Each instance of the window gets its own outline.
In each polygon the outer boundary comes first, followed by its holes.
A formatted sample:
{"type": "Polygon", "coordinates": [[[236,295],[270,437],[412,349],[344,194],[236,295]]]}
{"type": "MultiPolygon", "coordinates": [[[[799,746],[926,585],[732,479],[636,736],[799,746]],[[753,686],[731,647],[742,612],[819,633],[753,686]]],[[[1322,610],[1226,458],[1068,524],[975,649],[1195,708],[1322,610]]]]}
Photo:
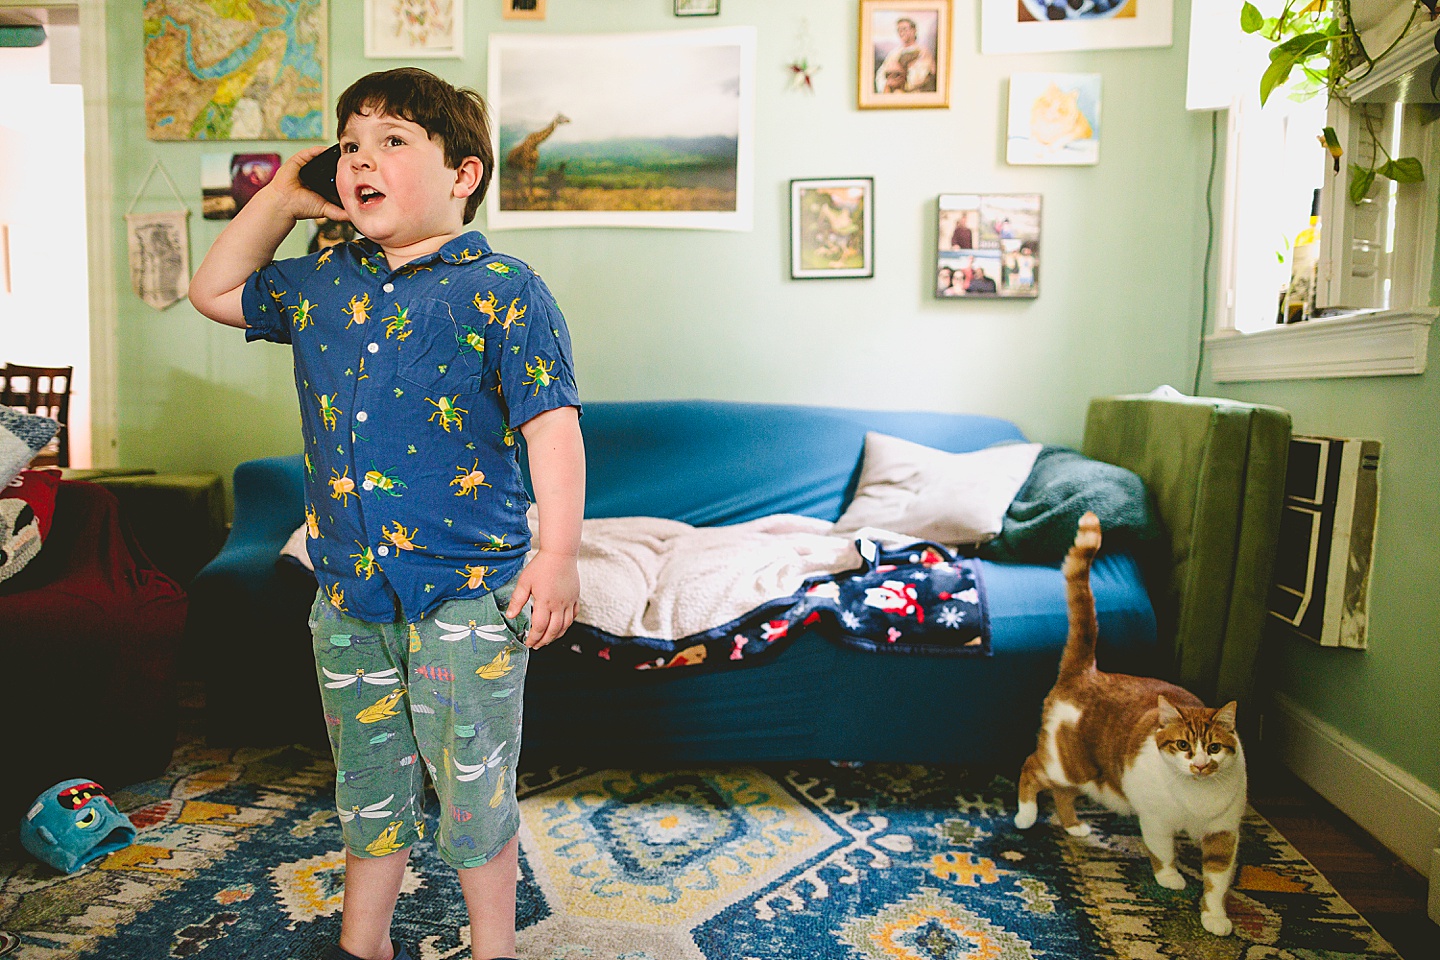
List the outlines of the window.
{"type": "Polygon", "coordinates": [[[1212,335],[1206,343],[1216,381],[1423,373],[1430,321],[1437,312],[1430,308],[1440,181],[1440,157],[1435,134],[1440,108],[1428,103],[1405,103],[1412,89],[1406,76],[1423,67],[1417,84],[1426,86],[1434,56],[1434,25],[1424,25],[1388,56],[1382,69],[1351,87],[1352,104],[1326,103],[1319,97],[1297,104],[1277,91],[1262,110],[1258,95],[1259,62],[1242,80],[1228,113],[1219,274],[1220,290],[1212,335]],[[1321,189],[1319,262],[1317,270],[1316,321],[1277,326],[1281,289],[1289,281],[1293,240],[1307,222],[1314,189],[1321,189]],[[1350,202],[1348,164],[1370,165],[1371,129],[1390,156],[1417,156],[1425,165],[1427,181],[1402,185],[1378,176],[1361,204],[1350,202]],[[1335,128],[1345,149],[1338,175],[1315,138],[1327,124],[1335,128]]]}

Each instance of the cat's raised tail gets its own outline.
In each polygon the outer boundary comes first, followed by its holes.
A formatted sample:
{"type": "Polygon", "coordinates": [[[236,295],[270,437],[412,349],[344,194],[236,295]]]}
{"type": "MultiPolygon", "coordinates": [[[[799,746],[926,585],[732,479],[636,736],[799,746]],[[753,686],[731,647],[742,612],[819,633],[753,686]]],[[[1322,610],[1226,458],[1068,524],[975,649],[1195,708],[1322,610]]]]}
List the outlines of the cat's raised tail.
{"type": "Polygon", "coordinates": [[[1080,519],[1075,540],[1065,559],[1062,569],[1066,582],[1069,631],[1060,664],[1058,682],[1062,684],[1077,677],[1094,671],[1098,625],[1090,579],[1091,568],[1102,541],[1100,524],[1095,512],[1086,512],[1080,519]]]}

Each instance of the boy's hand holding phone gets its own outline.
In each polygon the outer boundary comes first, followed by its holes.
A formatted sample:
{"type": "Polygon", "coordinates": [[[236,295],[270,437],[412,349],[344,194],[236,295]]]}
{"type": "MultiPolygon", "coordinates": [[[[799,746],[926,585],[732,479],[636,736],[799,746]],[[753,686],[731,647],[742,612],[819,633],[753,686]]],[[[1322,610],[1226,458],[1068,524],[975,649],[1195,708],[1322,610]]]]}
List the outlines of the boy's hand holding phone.
{"type": "Polygon", "coordinates": [[[264,189],[274,191],[276,201],[286,213],[296,220],[311,219],[322,217],[335,221],[348,221],[349,217],[339,203],[338,193],[329,199],[323,197],[303,181],[301,172],[307,163],[332,150],[338,159],[338,145],[308,147],[296,153],[281,166],[271,181],[264,189]]]}

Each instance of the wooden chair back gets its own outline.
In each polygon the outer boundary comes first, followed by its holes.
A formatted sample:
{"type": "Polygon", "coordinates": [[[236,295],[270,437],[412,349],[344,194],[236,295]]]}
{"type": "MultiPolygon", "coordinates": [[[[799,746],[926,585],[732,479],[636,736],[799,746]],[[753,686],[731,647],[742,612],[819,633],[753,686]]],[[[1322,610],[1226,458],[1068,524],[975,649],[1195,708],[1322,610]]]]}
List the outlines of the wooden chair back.
{"type": "Polygon", "coordinates": [[[0,368],[0,404],[53,418],[62,425],[56,437],[31,463],[36,466],[49,465],[68,467],[70,463],[67,425],[70,401],[73,367],[41,367],[10,364],[0,368]]]}

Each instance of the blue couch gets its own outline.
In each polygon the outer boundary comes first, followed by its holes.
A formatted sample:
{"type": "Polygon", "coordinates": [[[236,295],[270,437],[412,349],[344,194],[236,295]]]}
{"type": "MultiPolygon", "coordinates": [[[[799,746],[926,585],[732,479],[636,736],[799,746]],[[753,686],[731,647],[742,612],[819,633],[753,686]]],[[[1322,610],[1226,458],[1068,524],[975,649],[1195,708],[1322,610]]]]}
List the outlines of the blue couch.
{"type": "MultiPolygon", "coordinates": [[[[525,693],[526,759],[635,764],[805,758],[1013,764],[1032,746],[1041,701],[1052,682],[1067,630],[1063,583],[1057,567],[982,563],[994,653],[990,658],[899,656],[860,651],[802,634],[768,664],[715,671],[623,671],[573,655],[559,642],[533,657],[525,693]]],[[[1091,406],[1084,453],[1134,469],[1151,484],[1168,538],[1162,556],[1148,566],[1126,553],[1103,554],[1092,575],[1102,634],[1101,664],[1105,669],[1152,672],[1179,680],[1205,698],[1243,696],[1252,682],[1278,519],[1290,418],[1281,411],[1224,401],[1099,398],[1091,406]]],[[[957,453],[1024,437],[1012,423],[993,417],[701,401],[591,403],[582,420],[588,461],[587,517],[662,516],[697,525],[730,524],[776,513],[838,518],[857,483],[865,432],[873,430],[957,453]]],[[[247,462],[235,471],[235,522],[225,548],[191,585],[192,641],[206,682],[208,733],[217,742],[325,741],[305,620],[315,586],[308,576],[275,561],[282,543],[303,520],[302,461],[296,456],[247,462]]]]}

